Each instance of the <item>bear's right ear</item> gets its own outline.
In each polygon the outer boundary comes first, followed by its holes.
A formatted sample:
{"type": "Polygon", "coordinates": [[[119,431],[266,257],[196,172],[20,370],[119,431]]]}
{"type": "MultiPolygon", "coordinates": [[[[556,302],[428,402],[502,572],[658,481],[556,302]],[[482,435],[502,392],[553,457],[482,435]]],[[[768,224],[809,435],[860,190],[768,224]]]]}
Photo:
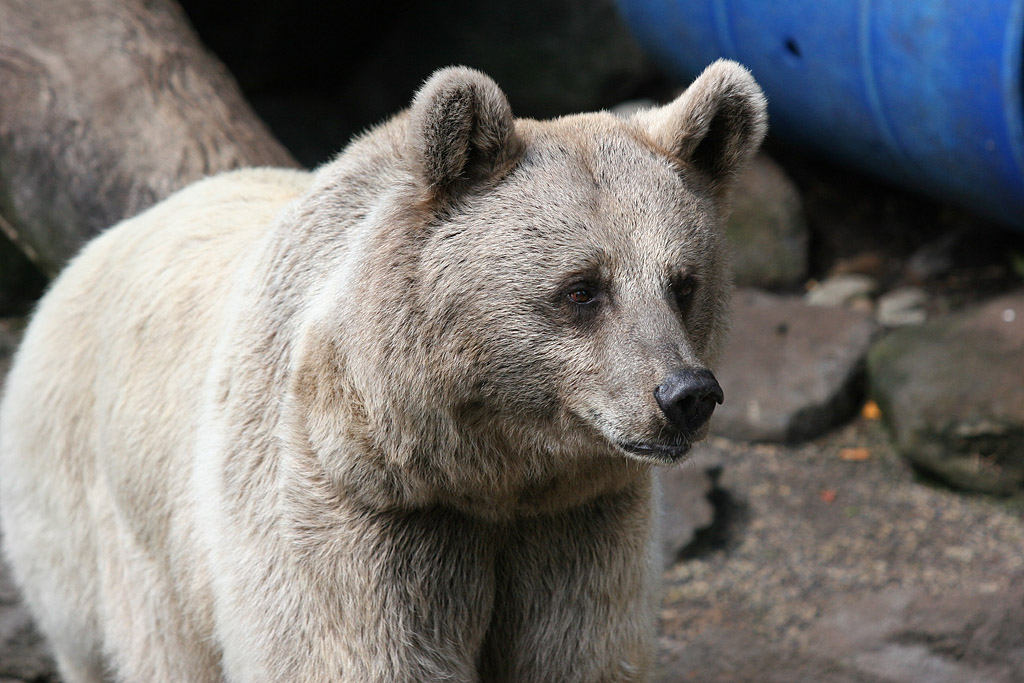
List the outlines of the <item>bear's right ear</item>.
{"type": "Polygon", "coordinates": [[[718,60],[706,68],[677,99],[663,107],[638,113],[634,118],[648,133],[656,144],[671,157],[696,170],[709,185],[719,201],[726,200],[737,175],[759,149],[767,130],[767,104],[764,94],[747,69],[732,60],[718,60]]]}
{"type": "Polygon", "coordinates": [[[435,200],[449,198],[468,185],[496,177],[507,171],[516,158],[518,147],[513,116],[506,96],[492,79],[480,72],[466,67],[449,67],[436,72],[417,93],[410,108],[407,148],[413,167],[435,200]]]}

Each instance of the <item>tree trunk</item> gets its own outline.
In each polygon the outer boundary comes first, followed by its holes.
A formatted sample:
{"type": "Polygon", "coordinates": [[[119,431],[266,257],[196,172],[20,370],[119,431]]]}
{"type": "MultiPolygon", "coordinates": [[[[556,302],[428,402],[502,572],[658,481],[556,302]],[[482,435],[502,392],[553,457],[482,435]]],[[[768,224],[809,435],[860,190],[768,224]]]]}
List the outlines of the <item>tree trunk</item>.
{"type": "Polygon", "coordinates": [[[121,219],[133,215],[181,187],[208,174],[243,166],[298,166],[254,113],[224,66],[203,48],[180,8],[170,0],[2,0],[0,8],[0,229],[49,275],[54,275],[88,238],[121,219]]]}

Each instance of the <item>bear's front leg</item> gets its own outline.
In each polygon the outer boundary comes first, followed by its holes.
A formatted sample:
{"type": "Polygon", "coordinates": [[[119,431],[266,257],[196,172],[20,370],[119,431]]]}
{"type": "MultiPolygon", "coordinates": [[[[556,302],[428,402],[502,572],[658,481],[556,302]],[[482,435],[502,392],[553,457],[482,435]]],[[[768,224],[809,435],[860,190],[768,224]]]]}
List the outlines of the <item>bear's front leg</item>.
{"type": "Polygon", "coordinates": [[[493,620],[484,648],[481,671],[483,681],[528,683],[545,681],[603,683],[647,680],[652,663],[655,635],[655,613],[660,565],[653,545],[654,527],[652,480],[647,475],[624,491],[606,496],[566,512],[529,518],[515,524],[497,560],[497,587],[493,620]]]}
{"type": "Polygon", "coordinates": [[[225,620],[235,622],[225,648],[226,681],[262,682],[387,683],[421,681],[478,682],[477,667],[493,604],[495,545],[492,533],[472,519],[451,510],[437,508],[404,512],[346,509],[344,526],[304,527],[289,533],[287,560],[264,563],[265,571],[251,573],[260,583],[234,587],[232,604],[223,604],[225,620]]]}

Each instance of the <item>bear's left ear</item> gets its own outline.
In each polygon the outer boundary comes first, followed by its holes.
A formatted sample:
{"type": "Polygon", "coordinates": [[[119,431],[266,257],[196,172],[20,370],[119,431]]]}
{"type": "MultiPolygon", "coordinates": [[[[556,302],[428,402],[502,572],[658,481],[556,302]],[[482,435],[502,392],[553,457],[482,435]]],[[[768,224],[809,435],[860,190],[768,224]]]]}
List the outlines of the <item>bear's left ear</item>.
{"type": "Polygon", "coordinates": [[[760,147],[767,130],[766,100],[764,94],[747,69],[734,61],[718,60],[712,64],[674,101],[660,108],[638,113],[634,118],[648,133],[656,144],[672,157],[697,171],[708,183],[719,201],[726,200],[737,175],[760,147]]]}
{"type": "Polygon", "coordinates": [[[472,184],[499,176],[509,169],[517,155],[518,147],[513,116],[506,96],[492,79],[480,72],[466,67],[449,67],[436,72],[418,91],[409,110],[408,151],[413,167],[434,197],[440,199],[448,198],[472,184]]]}

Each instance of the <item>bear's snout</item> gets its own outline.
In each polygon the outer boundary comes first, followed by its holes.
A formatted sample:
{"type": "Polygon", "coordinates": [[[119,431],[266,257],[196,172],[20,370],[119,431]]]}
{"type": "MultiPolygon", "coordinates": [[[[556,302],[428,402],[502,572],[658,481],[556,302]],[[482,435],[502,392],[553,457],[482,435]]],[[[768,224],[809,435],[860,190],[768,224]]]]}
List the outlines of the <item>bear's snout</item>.
{"type": "Polygon", "coordinates": [[[666,381],[654,389],[654,396],[659,406],[671,424],[683,434],[688,435],[694,433],[707,422],[714,410],[716,404],[723,404],[724,393],[712,372],[706,369],[686,369],[672,374],[666,381]]]}

